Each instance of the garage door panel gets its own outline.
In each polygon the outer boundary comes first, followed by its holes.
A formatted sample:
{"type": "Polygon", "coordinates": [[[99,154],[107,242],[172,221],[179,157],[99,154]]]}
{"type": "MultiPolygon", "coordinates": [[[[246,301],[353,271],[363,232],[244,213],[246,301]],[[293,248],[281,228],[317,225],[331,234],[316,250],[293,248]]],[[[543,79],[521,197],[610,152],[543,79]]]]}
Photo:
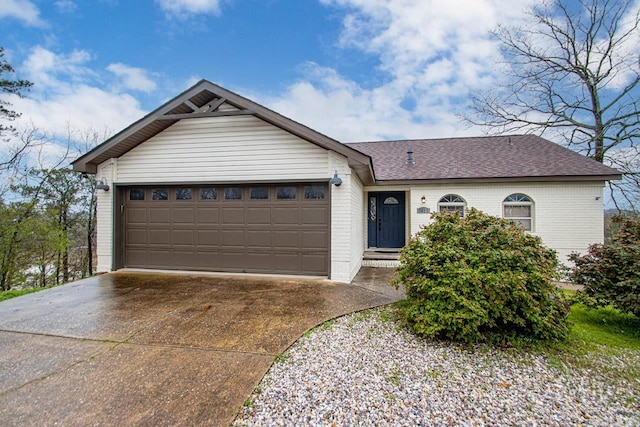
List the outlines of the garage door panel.
{"type": "Polygon", "coordinates": [[[267,270],[272,268],[272,254],[268,252],[251,252],[251,251],[247,253],[245,261],[246,261],[246,265],[245,270],[248,272],[258,272],[267,270]]]}
{"type": "Polygon", "coordinates": [[[221,224],[226,225],[244,225],[245,221],[244,208],[240,207],[222,207],[222,220],[221,224]]]}
{"type": "Polygon", "coordinates": [[[127,242],[131,245],[148,245],[147,234],[147,229],[128,229],[126,235],[127,242]]]}
{"type": "Polygon", "coordinates": [[[126,219],[129,224],[136,224],[147,225],[147,207],[131,208],[131,207],[126,210],[126,219]]]}
{"type": "Polygon", "coordinates": [[[173,224],[186,224],[193,225],[194,221],[194,208],[188,207],[190,208],[173,208],[173,224]]]}
{"type": "Polygon", "coordinates": [[[152,266],[159,268],[167,268],[173,265],[172,254],[169,249],[157,248],[150,247],[148,251],[148,258],[147,262],[152,266]]]}
{"type": "Polygon", "coordinates": [[[216,207],[207,207],[205,208],[197,208],[197,224],[219,224],[219,209],[216,207]]]}
{"type": "Polygon", "coordinates": [[[208,270],[215,270],[217,265],[218,266],[222,265],[222,258],[221,251],[217,250],[209,251],[204,251],[198,248],[197,257],[195,258],[197,261],[197,267],[208,270]]]}
{"type": "Polygon", "coordinates": [[[142,266],[147,265],[147,247],[143,248],[130,248],[127,252],[127,260],[130,266],[142,266]]]}
{"type": "Polygon", "coordinates": [[[299,230],[280,230],[274,233],[272,240],[273,242],[273,247],[275,250],[283,248],[287,248],[294,249],[300,247],[300,235],[299,230]]]}
{"type": "Polygon", "coordinates": [[[304,230],[301,232],[302,236],[302,248],[307,249],[324,250],[328,249],[327,245],[326,236],[326,232],[322,231],[312,231],[304,230]]]}
{"type": "Polygon", "coordinates": [[[271,207],[267,206],[268,207],[250,208],[247,209],[246,222],[247,226],[258,225],[271,225],[271,207]]]}
{"type": "Polygon", "coordinates": [[[220,231],[216,229],[212,230],[204,230],[200,229],[202,230],[197,230],[197,243],[199,248],[202,248],[210,246],[218,247],[220,245],[220,241],[219,234],[220,236],[220,231]]]}
{"type": "Polygon", "coordinates": [[[162,229],[154,228],[149,230],[149,245],[169,245],[171,242],[171,231],[168,229],[162,229]]]}
{"type": "Polygon", "coordinates": [[[270,230],[247,230],[246,234],[247,244],[248,248],[271,248],[271,239],[272,239],[270,230]]]}
{"type": "MultiPolygon", "coordinates": [[[[193,199],[178,198],[176,190],[185,186],[166,186],[167,200],[152,200],[150,196],[152,187],[145,187],[147,199],[132,201],[124,197],[124,264],[131,267],[173,269],[192,269],[218,271],[327,275],[329,262],[329,199],[304,199],[306,184],[286,184],[296,188],[296,192],[280,192],[284,195],[279,199],[277,189],[281,184],[260,186],[268,188],[269,199],[250,199],[249,185],[239,186],[245,199],[229,200],[224,197],[224,186],[207,185],[204,194],[201,186],[191,185],[193,199]]],[[[328,184],[312,184],[317,187],[323,187],[328,195],[328,184]]]]}
{"type": "Polygon", "coordinates": [[[244,240],[245,233],[244,229],[224,229],[221,231],[222,241],[222,247],[245,247],[245,238],[244,240]]]}
{"type": "Polygon", "coordinates": [[[273,210],[274,215],[273,224],[276,225],[297,225],[299,222],[299,210],[298,206],[292,206],[288,207],[274,207],[273,210]]]}
{"type": "Polygon", "coordinates": [[[177,266],[187,268],[193,265],[193,261],[195,256],[196,256],[196,252],[191,250],[186,251],[174,250],[172,253],[172,262],[177,266]]]}
{"type": "Polygon", "coordinates": [[[221,258],[220,268],[227,270],[225,271],[234,270],[238,271],[244,269],[244,265],[245,253],[242,251],[233,252],[235,251],[225,251],[221,253],[220,260],[221,258]]]}
{"type": "Polygon", "coordinates": [[[322,274],[321,272],[327,271],[327,255],[324,253],[317,254],[302,254],[302,270],[310,272],[316,274],[322,274]]]}
{"type": "Polygon", "coordinates": [[[192,228],[188,230],[173,230],[173,235],[172,241],[174,245],[186,245],[193,246],[195,243],[195,232],[192,228]]]}
{"type": "Polygon", "coordinates": [[[301,225],[324,225],[328,224],[329,212],[328,208],[322,207],[303,207],[301,210],[301,225]]]}
{"type": "Polygon", "coordinates": [[[273,266],[275,271],[282,272],[290,272],[299,270],[300,260],[300,254],[294,253],[277,253],[277,252],[273,254],[273,266]]]}
{"type": "Polygon", "coordinates": [[[156,207],[149,207],[149,224],[170,224],[170,219],[171,209],[168,207],[164,207],[160,208],[156,207]]]}

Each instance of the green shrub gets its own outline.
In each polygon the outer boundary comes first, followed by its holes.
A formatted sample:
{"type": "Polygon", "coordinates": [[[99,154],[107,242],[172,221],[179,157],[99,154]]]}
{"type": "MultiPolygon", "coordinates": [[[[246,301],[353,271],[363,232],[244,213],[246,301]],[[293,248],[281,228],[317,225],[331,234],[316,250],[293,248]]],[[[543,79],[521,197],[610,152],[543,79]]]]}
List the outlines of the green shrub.
{"type": "Polygon", "coordinates": [[[584,286],[584,296],[581,300],[587,305],[604,307],[610,305],[624,312],[628,312],[640,317],[640,220],[627,216],[615,216],[612,220],[617,227],[618,231],[612,238],[610,243],[605,245],[597,244],[591,245],[586,255],[571,254],[570,259],[575,265],[569,278],[576,284],[584,286]]]}
{"type": "Polygon", "coordinates": [[[509,220],[493,217],[473,209],[462,219],[458,214],[438,213],[432,216],[433,222],[416,234],[402,251],[396,284],[403,283],[408,297],[408,306],[405,311],[409,324],[417,334],[427,337],[435,337],[466,341],[508,340],[511,336],[523,336],[546,340],[558,340],[564,338],[568,331],[566,319],[568,309],[551,280],[556,279],[558,262],[554,251],[544,247],[539,238],[526,233],[509,220]]]}

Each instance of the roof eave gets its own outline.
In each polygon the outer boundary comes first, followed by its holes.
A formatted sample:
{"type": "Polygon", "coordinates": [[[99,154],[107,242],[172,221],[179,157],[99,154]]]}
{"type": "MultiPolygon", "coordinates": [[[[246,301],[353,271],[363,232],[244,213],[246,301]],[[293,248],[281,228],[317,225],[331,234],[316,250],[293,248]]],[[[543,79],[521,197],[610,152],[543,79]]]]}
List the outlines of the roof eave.
{"type": "Polygon", "coordinates": [[[621,174],[614,174],[612,175],[574,175],[552,176],[535,176],[513,177],[476,177],[454,178],[420,179],[395,179],[383,180],[377,179],[374,185],[387,186],[394,185],[427,184],[456,184],[481,183],[527,182],[600,182],[623,179],[621,174]]]}

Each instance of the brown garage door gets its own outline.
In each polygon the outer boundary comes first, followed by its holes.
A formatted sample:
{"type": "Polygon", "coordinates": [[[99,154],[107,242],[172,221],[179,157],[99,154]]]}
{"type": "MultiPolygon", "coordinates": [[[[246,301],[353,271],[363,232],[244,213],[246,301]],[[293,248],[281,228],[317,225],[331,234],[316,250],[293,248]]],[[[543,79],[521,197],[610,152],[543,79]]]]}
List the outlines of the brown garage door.
{"type": "Polygon", "coordinates": [[[328,275],[330,206],[328,185],[324,183],[298,184],[227,186],[166,186],[128,187],[124,189],[123,232],[124,267],[136,268],[179,269],[240,272],[328,275]]]}

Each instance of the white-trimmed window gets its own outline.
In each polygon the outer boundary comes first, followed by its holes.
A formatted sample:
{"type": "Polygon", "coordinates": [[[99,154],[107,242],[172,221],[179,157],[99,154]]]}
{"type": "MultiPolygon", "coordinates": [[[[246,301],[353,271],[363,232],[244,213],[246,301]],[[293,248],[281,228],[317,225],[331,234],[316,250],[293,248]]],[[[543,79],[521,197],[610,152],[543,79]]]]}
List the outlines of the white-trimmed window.
{"type": "Polygon", "coordinates": [[[505,198],[503,202],[503,217],[512,220],[526,231],[533,231],[533,203],[530,197],[519,193],[512,194],[505,198]]]}
{"type": "Polygon", "coordinates": [[[439,200],[438,205],[438,212],[458,212],[461,217],[463,218],[466,207],[466,201],[459,196],[454,194],[449,194],[444,196],[439,200]]]}

